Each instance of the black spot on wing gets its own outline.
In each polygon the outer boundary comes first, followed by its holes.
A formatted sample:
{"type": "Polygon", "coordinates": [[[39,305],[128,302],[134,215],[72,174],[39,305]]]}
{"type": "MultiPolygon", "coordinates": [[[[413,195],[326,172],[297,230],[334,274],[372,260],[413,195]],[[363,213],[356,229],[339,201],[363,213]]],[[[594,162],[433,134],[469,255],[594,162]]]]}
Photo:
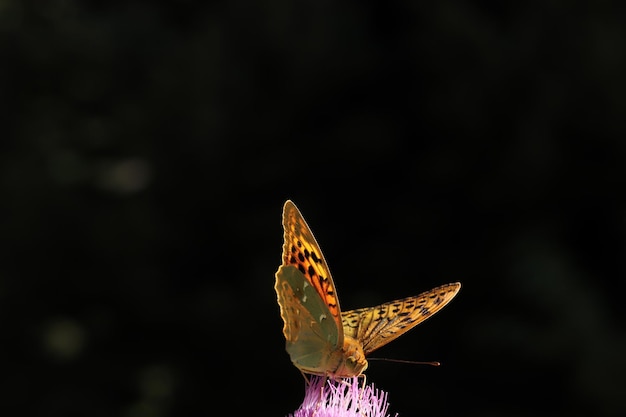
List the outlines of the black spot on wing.
{"type": "Polygon", "coordinates": [[[355,328],[358,326],[359,322],[358,316],[356,315],[354,316],[352,316],[345,321],[345,325],[346,324],[350,327],[355,328]]]}

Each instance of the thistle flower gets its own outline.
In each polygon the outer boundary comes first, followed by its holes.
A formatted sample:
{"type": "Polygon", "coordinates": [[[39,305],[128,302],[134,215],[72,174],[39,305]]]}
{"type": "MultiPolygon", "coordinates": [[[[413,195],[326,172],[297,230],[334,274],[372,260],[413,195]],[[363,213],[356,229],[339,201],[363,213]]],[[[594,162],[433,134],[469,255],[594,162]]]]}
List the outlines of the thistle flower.
{"type": "Polygon", "coordinates": [[[373,384],[362,387],[358,378],[339,380],[334,380],[322,377],[312,376],[310,382],[307,386],[303,403],[290,417],[389,417],[388,411],[387,393],[374,388],[373,384]]]}

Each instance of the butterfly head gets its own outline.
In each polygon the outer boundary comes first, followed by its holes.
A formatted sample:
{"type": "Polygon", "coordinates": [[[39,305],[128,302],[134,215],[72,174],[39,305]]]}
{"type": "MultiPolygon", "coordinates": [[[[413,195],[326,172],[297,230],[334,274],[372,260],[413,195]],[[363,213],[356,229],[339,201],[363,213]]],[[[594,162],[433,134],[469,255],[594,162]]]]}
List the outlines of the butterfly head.
{"type": "Polygon", "coordinates": [[[344,346],[342,352],[342,359],[333,375],[337,377],[349,377],[361,375],[366,370],[368,365],[361,343],[352,337],[346,336],[344,339],[344,346]]]}

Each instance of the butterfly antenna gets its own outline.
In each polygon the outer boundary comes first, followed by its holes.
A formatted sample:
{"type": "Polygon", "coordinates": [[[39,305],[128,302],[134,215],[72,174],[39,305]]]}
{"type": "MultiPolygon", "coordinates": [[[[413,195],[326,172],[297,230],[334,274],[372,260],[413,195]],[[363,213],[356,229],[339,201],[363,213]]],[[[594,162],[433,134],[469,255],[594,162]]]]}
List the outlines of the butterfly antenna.
{"type": "Polygon", "coordinates": [[[441,363],[437,361],[414,361],[398,359],[386,358],[373,358],[371,357],[367,359],[370,360],[375,360],[391,362],[418,365],[427,365],[434,366],[436,367],[441,365],[441,363]]]}

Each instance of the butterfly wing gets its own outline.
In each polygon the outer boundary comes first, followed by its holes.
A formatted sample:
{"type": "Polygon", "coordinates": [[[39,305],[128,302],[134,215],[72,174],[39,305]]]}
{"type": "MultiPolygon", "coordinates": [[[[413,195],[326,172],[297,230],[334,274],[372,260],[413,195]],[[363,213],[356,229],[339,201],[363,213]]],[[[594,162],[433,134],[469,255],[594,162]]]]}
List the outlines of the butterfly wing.
{"type": "Polygon", "coordinates": [[[452,283],[435,288],[419,295],[385,303],[374,307],[357,309],[342,313],[342,319],[344,334],[352,337],[361,342],[366,355],[394,340],[422,322],[440,310],[451,301],[460,289],[461,283],[452,283]]]}
{"type": "Polygon", "coordinates": [[[336,368],[340,348],[344,343],[343,327],[339,305],[330,271],[319,247],[311,231],[298,209],[290,200],[284,204],[283,215],[284,241],[283,249],[282,264],[276,274],[276,283],[275,287],[284,324],[283,332],[286,339],[286,348],[292,360],[297,367],[306,372],[324,374],[330,369],[336,368]]]}
{"type": "MultiPolygon", "coordinates": [[[[327,264],[317,243],[310,229],[294,203],[289,200],[284,204],[283,215],[284,241],[283,250],[283,265],[294,265],[304,276],[309,284],[313,286],[326,304],[333,320],[339,329],[342,329],[341,311],[336,293],[335,286],[327,264]]],[[[338,340],[338,344],[341,345],[342,340],[338,340]]]]}
{"type": "Polygon", "coordinates": [[[286,349],[295,365],[303,371],[311,373],[325,373],[329,359],[336,349],[340,334],[340,329],[332,318],[331,313],[324,301],[302,273],[294,265],[281,265],[276,274],[276,290],[281,313],[284,323],[283,333],[286,339],[286,349]]]}

